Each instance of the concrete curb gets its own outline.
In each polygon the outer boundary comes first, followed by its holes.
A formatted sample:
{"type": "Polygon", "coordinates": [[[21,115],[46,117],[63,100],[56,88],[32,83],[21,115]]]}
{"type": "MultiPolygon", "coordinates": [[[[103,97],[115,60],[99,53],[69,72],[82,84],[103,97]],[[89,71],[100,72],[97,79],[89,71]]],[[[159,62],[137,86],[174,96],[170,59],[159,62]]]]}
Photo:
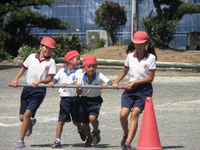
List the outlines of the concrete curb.
{"type": "MultiPolygon", "coordinates": [[[[192,70],[193,73],[198,73],[200,70],[200,64],[184,63],[168,62],[156,62],[156,67],[159,68],[171,68],[171,69],[173,68],[178,69],[182,68],[184,69],[188,69],[192,70]]],[[[120,66],[124,66],[124,60],[118,60],[102,59],[97,59],[98,65],[105,66],[114,66],[118,67],[120,66]]],[[[63,57],[60,57],[56,59],[56,63],[65,63],[65,61],[63,57]]],[[[81,60],[82,62],[82,57],[81,60]]]]}

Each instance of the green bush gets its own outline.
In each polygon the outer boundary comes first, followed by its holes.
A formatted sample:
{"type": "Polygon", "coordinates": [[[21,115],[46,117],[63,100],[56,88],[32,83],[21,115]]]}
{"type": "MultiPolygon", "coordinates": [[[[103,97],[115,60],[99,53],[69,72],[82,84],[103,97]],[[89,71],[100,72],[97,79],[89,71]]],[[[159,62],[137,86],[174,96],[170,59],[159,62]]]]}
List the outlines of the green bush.
{"type": "Polygon", "coordinates": [[[18,56],[20,56],[24,61],[30,54],[39,52],[39,48],[35,48],[27,45],[23,45],[23,46],[19,48],[18,52],[18,56]]]}
{"type": "Polygon", "coordinates": [[[97,37],[96,42],[94,46],[94,49],[96,49],[104,47],[106,41],[104,41],[106,40],[102,38],[98,38],[97,37]]]}
{"type": "Polygon", "coordinates": [[[153,15],[153,11],[151,11],[149,15],[143,18],[143,20],[142,25],[148,34],[149,36],[149,41],[156,45],[157,46],[163,48],[165,48],[169,46],[171,40],[173,40],[175,32],[176,32],[176,27],[178,20],[169,20],[169,18],[168,17],[164,17],[161,19],[156,16],[153,15]]]}
{"type": "Polygon", "coordinates": [[[84,51],[85,48],[86,50],[86,45],[81,41],[78,35],[74,34],[71,36],[66,35],[59,33],[57,37],[55,38],[56,44],[56,48],[53,53],[53,57],[55,58],[60,57],[64,57],[65,53],[71,50],[77,50],[81,55],[84,51]]]}
{"type": "Polygon", "coordinates": [[[5,46],[5,41],[6,37],[10,36],[6,33],[6,32],[1,29],[0,30],[0,62],[4,60],[8,60],[12,58],[10,54],[5,50],[7,50],[5,46]]]}
{"type": "Polygon", "coordinates": [[[3,47],[0,47],[0,62],[4,60],[8,60],[12,58],[10,54],[8,52],[7,53],[3,47]]]}
{"type": "Polygon", "coordinates": [[[104,47],[104,46],[106,42],[106,40],[102,38],[97,38],[90,40],[90,42],[87,46],[87,48],[89,51],[92,50],[104,47]]]}

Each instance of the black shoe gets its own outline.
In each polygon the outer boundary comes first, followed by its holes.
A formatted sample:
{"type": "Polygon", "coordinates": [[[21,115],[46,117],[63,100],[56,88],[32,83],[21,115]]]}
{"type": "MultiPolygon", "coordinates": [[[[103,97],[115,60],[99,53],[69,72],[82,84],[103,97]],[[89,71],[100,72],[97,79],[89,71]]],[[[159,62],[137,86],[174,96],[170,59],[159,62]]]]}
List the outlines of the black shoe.
{"type": "Polygon", "coordinates": [[[95,133],[93,130],[92,135],[92,143],[94,144],[98,144],[101,140],[100,134],[100,130],[98,129],[95,133]]]}
{"type": "Polygon", "coordinates": [[[51,147],[52,148],[61,148],[61,144],[57,139],[51,147]]]}
{"type": "Polygon", "coordinates": [[[127,135],[124,135],[121,141],[121,147],[122,149],[127,145],[125,145],[127,137],[127,135]]]}
{"type": "Polygon", "coordinates": [[[92,144],[92,137],[88,137],[85,143],[84,147],[90,147],[92,144]]]}
{"type": "Polygon", "coordinates": [[[130,145],[126,145],[126,143],[123,148],[123,150],[131,150],[131,146],[130,145]]]}
{"type": "Polygon", "coordinates": [[[83,130],[83,129],[79,130],[78,131],[78,132],[82,141],[85,141],[86,140],[86,136],[83,130]]]}

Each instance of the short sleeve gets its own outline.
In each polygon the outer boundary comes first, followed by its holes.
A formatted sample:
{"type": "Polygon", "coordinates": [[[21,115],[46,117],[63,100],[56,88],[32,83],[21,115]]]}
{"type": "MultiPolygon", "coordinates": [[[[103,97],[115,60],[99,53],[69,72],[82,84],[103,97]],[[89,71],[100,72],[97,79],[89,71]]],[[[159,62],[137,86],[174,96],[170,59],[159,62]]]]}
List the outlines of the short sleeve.
{"type": "Polygon", "coordinates": [[[155,71],[156,69],[156,59],[154,55],[151,55],[152,58],[149,66],[149,71],[155,71]]]}
{"type": "Polygon", "coordinates": [[[125,60],[124,66],[129,67],[130,66],[129,61],[130,63],[130,57],[133,56],[133,53],[129,53],[131,54],[128,54],[125,60]]]}
{"type": "Polygon", "coordinates": [[[55,60],[51,58],[50,61],[50,63],[48,75],[55,75],[56,73],[56,67],[55,60]]]}
{"type": "Polygon", "coordinates": [[[99,73],[99,77],[102,85],[104,83],[109,83],[110,81],[106,76],[101,73],[99,73]]]}

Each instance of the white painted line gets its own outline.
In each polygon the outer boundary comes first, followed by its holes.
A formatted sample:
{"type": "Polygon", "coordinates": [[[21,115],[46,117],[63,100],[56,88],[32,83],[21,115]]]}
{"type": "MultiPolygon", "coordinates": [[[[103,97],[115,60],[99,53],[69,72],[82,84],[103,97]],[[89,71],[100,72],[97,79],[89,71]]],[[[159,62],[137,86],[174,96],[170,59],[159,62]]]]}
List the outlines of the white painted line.
{"type": "Polygon", "coordinates": [[[3,127],[13,127],[21,125],[21,123],[12,124],[8,124],[0,123],[0,126],[3,127]]]}
{"type": "Polygon", "coordinates": [[[165,103],[160,105],[156,105],[156,107],[170,106],[175,105],[186,104],[190,104],[199,103],[200,105],[200,100],[197,100],[193,101],[184,102],[172,103],[165,103]]]}
{"type": "MultiPolygon", "coordinates": [[[[35,118],[37,119],[37,123],[44,123],[53,121],[57,121],[59,119],[57,118],[35,118]]],[[[19,120],[18,123],[10,124],[9,122],[8,124],[0,122],[0,127],[13,127],[21,125],[21,123],[19,120]]],[[[18,117],[10,117],[2,116],[1,118],[0,116],[0,120],[3,119],[5,123],[6,120],[8,120],[18,119],[18,117]]]]}

